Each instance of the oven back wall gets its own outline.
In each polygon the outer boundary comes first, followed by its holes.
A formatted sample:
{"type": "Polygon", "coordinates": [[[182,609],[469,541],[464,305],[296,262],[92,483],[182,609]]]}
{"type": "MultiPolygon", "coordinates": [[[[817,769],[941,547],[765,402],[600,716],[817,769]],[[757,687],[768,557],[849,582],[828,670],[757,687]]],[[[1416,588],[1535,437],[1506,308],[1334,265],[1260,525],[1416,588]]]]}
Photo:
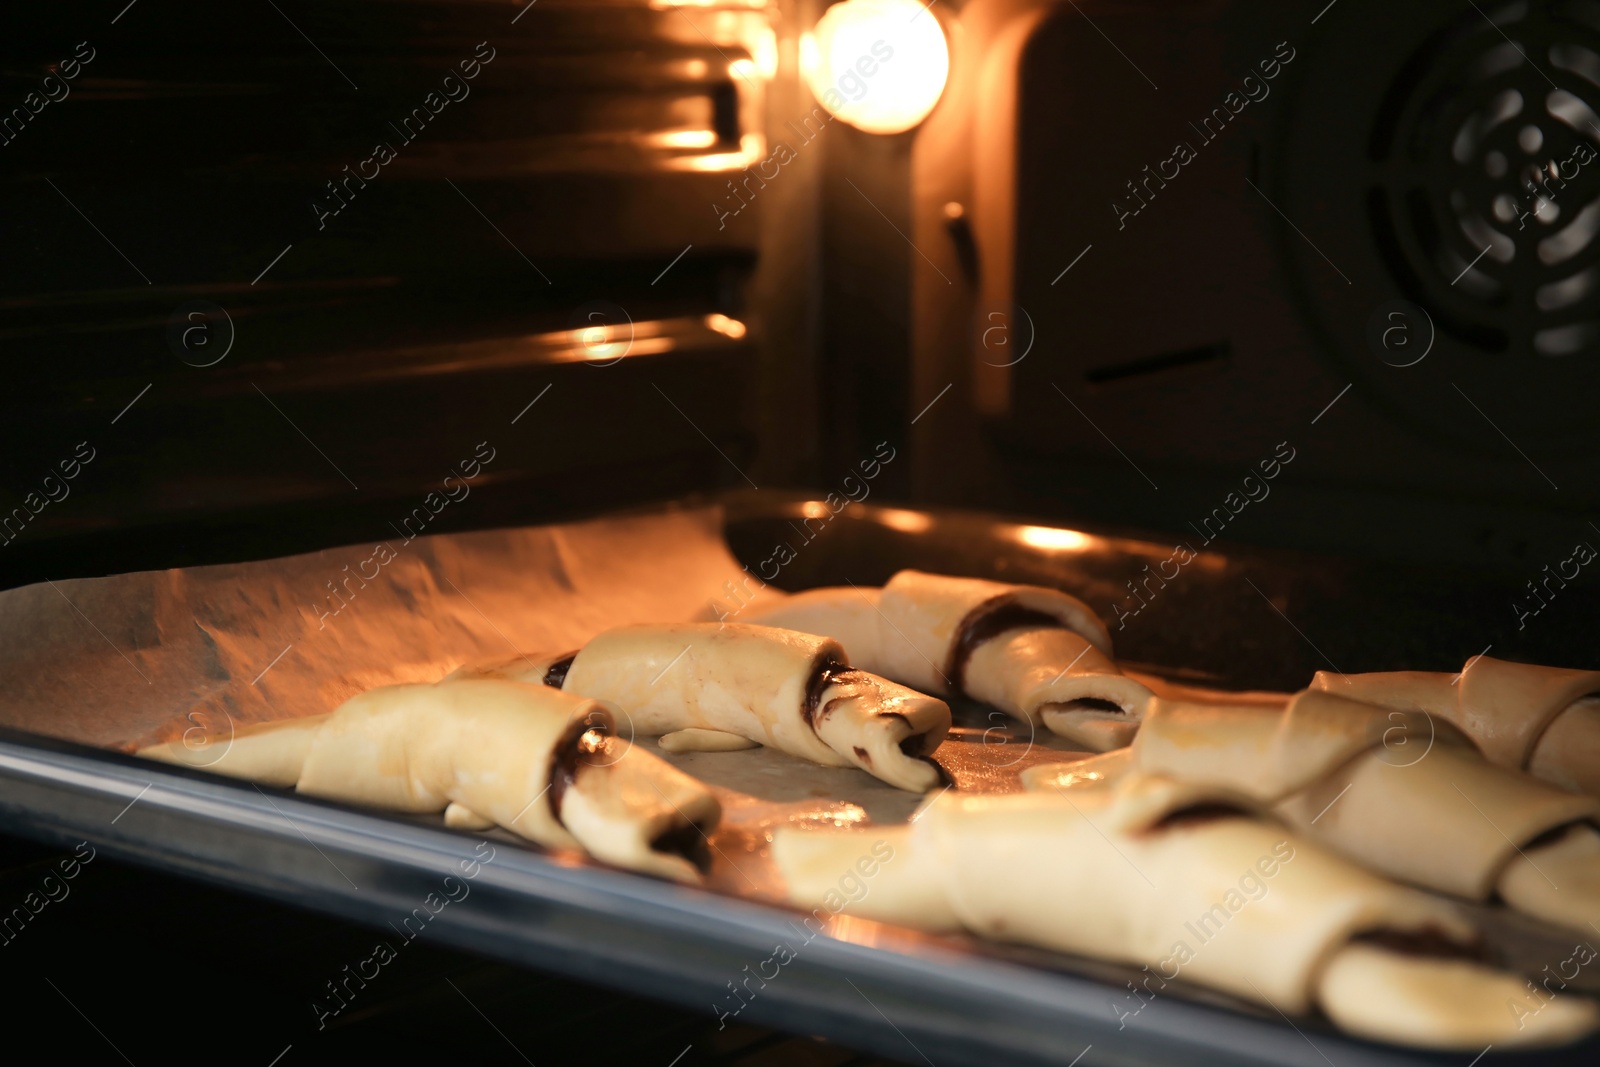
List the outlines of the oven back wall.
{"type": "MultiPolygon", "coordinates": [[[[951,114],[936,114],[919,149],[919,237],[946,275],[961,268],[957,242],[937,214],[941,202],[965,192],[979,243],[979,268],[964,280],[960,321],[929,299],[919,311],[918,367],[929,397],[950,379],[959,383],[918,442],[920,495],[1155,528],[1199,543],[1212,536],[1403,558],[1452,560],[1511,568],[1568,555],[1600,504],[1593,412],[1600,395],[1600,326],[1593,297],[1600,247],[1600,165],[1581,165],[1600,138],[1586,123],[1600,105],[1600,19],[1592,6],[1536,2],[1505,10],[1505,37],[1469,6],[1345,1],[1324,12],[1255,2],[1152,0],[1055,6],[975,0],[962,10],[971,52],[992,61],[969,63],[951,114]],[[1554,165],[1565,177],[1529,193],[1526,176],[1554,165]],[[994,69],[1010,33],[1019,36],[1010,66],[994,69]]],[[[946,291],[945,281],[916,261],[920,292],[946,291]]]]}
{"type": "MultiPolygon", "coordinates": [[[[9,17],[0,82],[0,190],[7,205],[0,260],[0,354],[6,386],[0,448],[0,574],[3,584],[110,570],[245,558],[381,537],[420,507],[443,529],[532,521],[768,479],[759,454],[781,375],[810,374],[808,321],[810,251],[798,237],[816,200],[804,171],[724,226],[717,210],[734,178],[767,154],[769,97],[794,98],[795,28],[760,4],[652,5],[645,2],[350,2],[238,6],[124,4],[37,5],[9,17]],[[764,308],[784,332],[781,366],[764,358],[764,308]],[[771,203],[788,213],[785,227],[760,225],[771,203]]],[[[811,462],[814,434],[790,427],[770,459],[786,477],[811,462]]]]}

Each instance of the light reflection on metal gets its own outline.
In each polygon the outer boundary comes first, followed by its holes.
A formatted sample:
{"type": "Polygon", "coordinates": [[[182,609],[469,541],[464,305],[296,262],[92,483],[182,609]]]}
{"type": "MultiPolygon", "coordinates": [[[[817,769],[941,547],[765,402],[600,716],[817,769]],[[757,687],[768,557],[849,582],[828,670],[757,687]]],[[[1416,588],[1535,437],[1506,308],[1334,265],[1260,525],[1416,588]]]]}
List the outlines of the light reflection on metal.
{"type": "Polygon", "coordinates": [[[766,9],[767,0],[650,0],[650,7],[655,10],[667,11],[682,8],[696,8],[709,9],[714,8],[756,11],[766,9]]]}
{"type": "Polygon", "coordinates": [[[753,58],[761,77],[769,81],[776,77],[779,63],[777,37],[775,31],[769,26],[758,31],[750,43],[753,58]]]}
{"type": "Polygon", "coordinates": [[[1066,529],[1037,526],[1021,526],[1016,528],[1016,539],[1022,543],[1036,548],[1060,551],[1082,551],[1092,547],[1098,542],[1096,538],[1078,531],[1066,529]]]}
{"type": "Polygon", "coordinates": [[[644,135],[644,143],[653,148],[676,149],[703,149],[715,146],[717,138],[715,132],[709,129],[674,129],[644,135]]]}
{"type": "Polygon", "coordinates": [[[933,524],[932,518],[925,514],[913,511],[891,508],[880,508],[875,513],[876,518],[883,524],[903,533],[919,534],[927,531],[933,524]]]}
{"type": "Polygon", "coordinates": [[[735,340],[741,339],[747,334],[747,327],[742,321],[717,313],[706,316],[705,321],[707,326],[713,330],[735,340]]]}
{"type": "Polygon", "coordinates": [[[718,172],[740,170],[748,167],[763,159],[765,151],[765,138],[758,134],[745,134],[741,139],[740,150],[736,152],[725,152],[663,160],[664,169],[703,172],[718,172]]]}
{"type": "MultiPolygon", "coordinates": [[[[606,367],[610,361],[601,362],[584,343],[585,326],[574,328],[448,344],[384,348],[380,350],[351,352],[306,369],[285,386],[294,389],[324,389],[360,383],[575,363],[606,367]]],[[[634,322],[634,341],[628,348],[622,362],[679,351],[725,351],[739,343],[725,334],[710,328],[702,315],[634,322]]]]}

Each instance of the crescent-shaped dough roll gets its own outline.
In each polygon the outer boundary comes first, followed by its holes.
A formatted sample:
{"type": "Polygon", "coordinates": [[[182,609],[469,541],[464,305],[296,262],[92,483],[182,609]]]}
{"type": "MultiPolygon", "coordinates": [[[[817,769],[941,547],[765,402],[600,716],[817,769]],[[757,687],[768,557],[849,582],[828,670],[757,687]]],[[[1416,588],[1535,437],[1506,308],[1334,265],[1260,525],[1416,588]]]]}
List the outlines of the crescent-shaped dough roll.
{"type": "Polygon", "coordinates": [[[841,642],[860,666],[924,691],[969,696],[1034,725],[1042,725],[1091,751],[1105,751],[1129,743],[1151,690],[1119,671],[1111,657],[1111,638],[1104,624],[1086,604],[1058,590],[903,570],[881,589],[827,588],[800,593],[751,614],[753,621],[829,636],[841,642]]]}
{"type": "Polygon", "coordinates": [[[1387,881],[1263,818],[1228,807],[1229,794],[1132,774],[1116,782],[1066,792],[999,796],[939,795],[906,827],[855,830],[779,829],[773,851],[793,903],[817,914],[839,911],[938,932],[955,930],[1148,968],[1144,981],[1150,994],[1181,976],[1287,1012],[1304,1013],[1319,1005],[1351,1033],[1393,1041],[1476,1050],[1491,1038],[1496,1044],[1534,1044],[1568,1040],[1596,1026],[1596,1006],[1581,997],[1562,998],[1520,1027],[1502,1004],[1523,991],[1522,980],[1474,961],[1477,932],[1455,907],[1438,898],[1387,881]],[[846,900],[838,886],[865,882],[865,891],[846,900]],[[1481,1012],[1484,1002],[1503,1006],[1498,1015],[1481,1012]],[[1372,997],[1371,983],[1383,983],[1385,997],[1372,997]]]}
{"type": "Polygon", "coordinates": [[[879,605],[882,591],[879,587],[845,587],[817,588],[788,595],[764,607],[753,608],[745,613],[747,623],[773,626],[831,638],[840,643],[853,663],[875,673],[886,674],[879,629],[885,629],[879,605]]]}
{"type": "Polygon", "coordinates": [[[1588,839],[1600,850],[1600,837],[1589,823],[1600,815],[1600,803],[1489,763],[1457,729],[1418,714],[1376,707],[1309,689],[1295,696],[1286,710],[1152,701],[1138,737],[1129,749],[1073,764],[1036,766],[1023,774],[1025,787],[1042,791],[1114,780],[1133,774],[1159,774],[1198,786],[1233,789],[1269,806],[1299,831],[1384,875],[1474,900],[1487,900],[1497,892],[1516,909],[1581,931],[1600,910],[1600,859],[1584,849],[1588,839]],[[1563,891],[1545,893],[1537,871],[1563,891]]]}
{"type": "Polygon", "coordinates": [[[325,714],[238,727],[228,740],[218,741],[207,738],[205,744],[189,745],[185,738],[144,748],[135,753],[141,757],[186,766],[282,788],[293,788],[298,781],[314,736],[329,716],[325,714]]]}
{"type": "Polygon", "coordinates": [[[1312,681],[1312,688],[1387,707],[1422,711],[1441,717],[1465,732],[1493,763],[1528,772],[1567,789],[1600,796],[1600,672],[1547,667],[1478,656],[1468,661],[1459,676],[1438,672],[1394,672],[1347,675],[1319,672],[1312,681]]]}
{"type": "Polygon", "coordinates": [[[721,731],[688,728],[662,735],[657,742],[663,749],[674,753],[693,752],[716,752],[737,751],[760,747],[758,743],[737,734],[721,731]]]}
{"type": "MultiPolygon", "coordinates": [[[[447,825],[472,829],[496,824],[544,846],[578,848],[614,865],[684,881],[698,881],[708,861],[704,834],[718,822],[721,807],[706,787],[656,757],[617,739],[611,713],[598,703],[543,686],[502,679],[465,679],[438,683],[388,686],[359,694],[328,715],[239,731],[224,757],[208,769],[295,788],[305,794],[397,811],[447,814],[447,825]]],[[[141,750],[141,756],[199,766],[179,742],[141,750]]]]}
{"type": "Polygon", "coordinates": [[[696,745],[696,732],[735,735],[825,766],[857,767],[898,788],[922,793],[943,783],[942,771],[928,757],[950,731],[950,710],[944,702],[849,666],[844,649],[832,639],[773,627],[743,624],[676,623],[622,627],[601,633],[577,653],[567,657],[533,657],[479,670],[553,685],[621,708],[635,734],[673,736],[673,744],[696,745]]]}
{"type": "Polygon", "coordinates": [[[1252,705],[1282,709],[1295,694],[1288,692],[1252,690],[1226,690],[1171,680],[1160,676],[1122,667],[1122,673],[1145,686],[1159,699],[1192,703],[1212,703],[1232,705],[1252,705]]]}

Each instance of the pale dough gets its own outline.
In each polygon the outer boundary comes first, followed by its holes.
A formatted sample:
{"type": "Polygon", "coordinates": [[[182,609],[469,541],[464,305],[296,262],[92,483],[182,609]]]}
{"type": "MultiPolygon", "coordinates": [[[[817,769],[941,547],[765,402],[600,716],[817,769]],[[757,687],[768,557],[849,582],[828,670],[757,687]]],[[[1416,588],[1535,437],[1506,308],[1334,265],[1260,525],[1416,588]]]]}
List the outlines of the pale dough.
{"type": "Polygon", "coordinates": [[[1313,680],[1312,688],[1391,708],[1421,711],[1441,718],[1464,731],[1494,764],[1527,771],[1564,788],[1600,797],[1600,672],[1554,668],[1478,656],[1468,661],[1460,675],[1413,671],[1344,675],[1320,671],[1313,680]]]}
{"type": "Polygon", "coordinates": [[[1519,1029],[1509,1013],[1487,1014],[1481,1008],[1520,982],[1483,964],[1414,956],[1363,939],[1368,934],[1386,934],[1469,949],[1477,932],[1457,909],[1442,899],[1384,880],[1270,820],[1239,809],[1207,814],[1206,804],[1236,805],[1240,798],[1225,790],[1195,787],[1148,775],[1130,774],[1073,791],[991,796],[940,794],[906,827],[841,831],[781,829],[773,851],[795,904],[938,931],[959,931],[1150,968],[1168,980],[1180,975],[1292,1014],[1321,1006],[1356,1035],[1419,1045],[1476,1050],[1491,1039],[1498,1045],[1553,1043],[1584,1033],[1598,1023],[1596,1005],[1578,998],[1519,1029]],[[838,890],[843,872],[862,870],[872,865],[863,896],[843,900],[838,890]],[[1380,999],[1369,994],[1374,982],[1388,990],[1380,999]]]}
{"type": "Polygon", "coordinates": [[[1415,713],[1380,708],[1309,689],[1295,696],[1283,712],[1268,708],[1153,701],[1130,749],[1075,763],[1038,766],[1022,774],[1026,787],[1042,791],[1112,780],[1132,774],[1159,774],[1201,786],[1230,789],[1271,807],[1300,832],[1385,875],[1474,900],[1488,900],[1497,892],[1518,910],[1584,931],[1587,918],[1600,913],[1600,856],[1591,860],[1577,845],[1556,854],[1541,837],[1567,826],[1577,843],[1596,835],[1587,823],[1600,815],[1600,803],[1491,764],[1452,726],[1415,713]],[[1515,873],[1523,857],[1561,870],[1563,893],[1540,893],[1515,873]]]}
{"type": "MultiPolygon", "coordinates": [[[[328,715],[239,731],[224,756],[208,769],[296,789],[305,794],[397,811],[444,814],[447,826],[478,829],[496,824],[547,847],[582,848],[605,863],[685,881],[700,880],[705,835],[719,820],[718,802],[701,783],[616,737],[611,713],[598,703],[543,686],[502,679],[471,678],[438,683],[388,686],[359,694],[328,715]]],[[[191,752],[177,742],[142,750],[145,757],[195,765],[191,752]]]]}
{"type": "Polygon", "coordinates": [[[565,691],[597,699],[616,709],[625,736],[663,736],[663,747],[729,743],[710,735],[733,735],[827,766],[855,766],[897,787],[920,793],[939,786],[944,777],[928,757],[950,731],[950,710],[941,700],[849,666],[844,648],[831,639],[767,626],[740,624],[677,623],[629,626],[603,632],[572,657],[538,656],[488,667],[459,669],[457,675],[496,675],[526,680],[558,681],[551,671],[570,658],[559,681],[565,691]]]}
{"type": "Polygon", "coordinates": [[[800,593],[748,614],[752,621],[828,636],[840,641],[858,665],[923,691],[972,696],[1030,724],[1042,725],[1089,751],[1104,751],[1129,743],[1151,691],[1142,681],[1123,674],[1113,661],[1110,633],[1088,605],[1057,590],[905,570],[896,573],[882,589],[824,588],[800,593]]]}

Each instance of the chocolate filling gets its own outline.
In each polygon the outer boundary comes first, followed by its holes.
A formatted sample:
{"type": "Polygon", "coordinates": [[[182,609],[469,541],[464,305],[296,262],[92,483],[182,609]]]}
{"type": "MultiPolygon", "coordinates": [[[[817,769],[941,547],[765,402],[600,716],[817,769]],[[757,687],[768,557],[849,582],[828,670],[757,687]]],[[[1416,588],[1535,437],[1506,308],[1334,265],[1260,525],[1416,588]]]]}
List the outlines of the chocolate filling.
{"type": "MultiPolygon", "coordinates": [[[[822,695],[829,686],[853,680],[852,675],[862,675],[860,671],[824,654],[813,666],[811,675],[806,686],[802,711],[803,720],[814,730],[822,695]]],[[[827,709],[822,709],[825,717],[827,709]]]]}
{"type": "MultiPolygon", "coordinates": [[[[926,763],[936,770],[941,785],[948,789],[955,789],[958,785],[950,772],[940,764],[931,756],[931,755],[917,754],[913,757],[926,763]]],[[[915,738],[908,738],[901,745],[903,751],[907,743],[911,742],[915,738]]]]}
{"type": "Polygon", "coordinates": [[[603,750],[612,725],[609,721],[594,712],[582,719],[575,719],[569,726],[553,750],[547,795],[551,813],[557,823],[564,826],[561,814],[561,806],[567,789],[576,782],[580,770],[594,754],[603,750]]]}
{"type": "Polygon", "coordinates": [[[1120,705],[1112,701],[1099,698],[1085,697],[1071,700],[1062,706],[1064,710],[1075,711],[1099,711],[1123,714],[1124,710],[1120,705]]]}
{"type": "Polygon", "coordinates": [[[674,826],[653,838],[648,844],[651,851],[683,858],[696,868],[703,875],[709,873],[712,861],[710,846],[707,837],[699,827],[692,823],[674,826]]]}
{"type": "MultiPolygon", "coordinates": [[[[911,734],[901,740],[901,751],[915,760],[925,760],[933,754],[933,749],[928,748],[928,734],[911,734]]],[[[907,718],[902,715],[890,712],[896,718],[907,718]]]]}
{"type": "Polygon", "coordinates": [[[1238,806],[1220,802],[1207,802],[1178,809],[1164,816],[1149,828],[1150,832],[1164,831],[1182,827],[1189,827],[1206,824],[1228,818],[1249,817],[1252,813],[1238,806]]]}
{"type": "Polygon", "coordinates": [[[1487,959],[1486,947],[1481,937],[1464,944],[1436,926],[1429,925],[1417,930],[1381,929],[1363,932],[1352,938],[1352,943],[1370,944],[1404,956],[1450,959],[1459,959],[1482,962],[1487,959]]]}
{"type": "MultiPolygon", "coordinates": [[[[817,722],[827,716],[837,699],[829,701],[819,709],[822,695],[830,686],[858,680],[866,673],[824,656],[814,665],[812,674],[807,684],[802,714],[805,721],[815,731],[817,722]]],[[[942,784],[953,786],[954,781],[946,770],[927,753],[927,734],[914,734],[902,739],[899,748],[908,756],[927,762],[938,771],[942,784]]],[[[882,717],[899,719],[910,729],[910,720],[900,712],[879,712],[882,717]]],[[[855,751],[866,760],[866,755],[859,747],[855,751]]]]}
{"type": "Polygon", "coordinates": [[[853,750],[858,759],[870,766],[872,762],[870,754],[866,749],[860,746],[853,746],[853,750]]]}
{"type": "Polygon", "coordinates": [[[544,685],[559,689],[563,687],[568,673],[578,653],[575,651],[557,660],[550,665],[544,675],[542,680],[544,685]]]}
{"type": "Polygon", "coordinates": [[[953,695],[965,695],[965,673],[967,664],[977,647],[1006,631],[1018,629],[1067,629],[1057,617],[1003,599],[987,601],[975,607],[961,621],[957,628],[945,674],[953,695]]]}

